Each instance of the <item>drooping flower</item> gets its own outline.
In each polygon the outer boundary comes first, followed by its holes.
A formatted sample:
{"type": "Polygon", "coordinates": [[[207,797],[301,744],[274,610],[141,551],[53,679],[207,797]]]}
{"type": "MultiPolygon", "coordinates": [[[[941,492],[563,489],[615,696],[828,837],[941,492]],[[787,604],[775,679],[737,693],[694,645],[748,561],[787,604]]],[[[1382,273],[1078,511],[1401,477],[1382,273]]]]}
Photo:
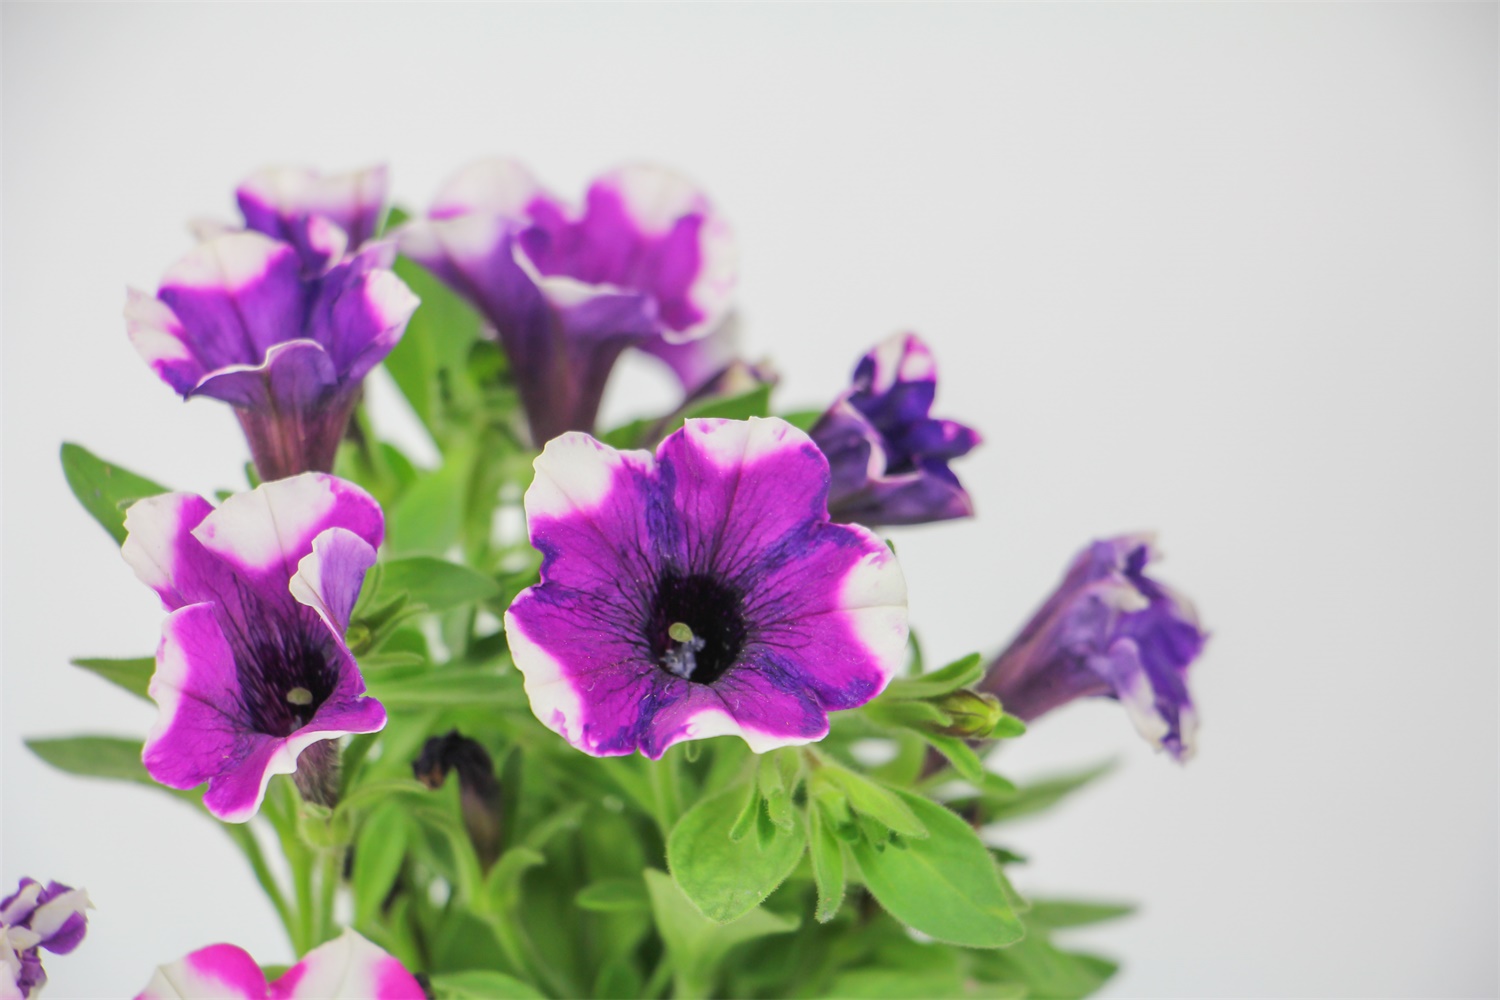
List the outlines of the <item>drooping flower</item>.
{"type": "Polygon", "coordinates": [[[973,513],[972,501],[947,463],[973,449],[981,440],[977,432],[961,423],[929,417],[936,390],[936,364],[926,344],[913,333],[893,335],[865,355],[855,368],[851,388],[841,395],[809,432],[828,458],[833,473],[828,509],[835,520],[874,525],[908,525],[969,516],[973,513]]]}
{"type": "Polygon", "coordinates": [[[419,300],[389,268],[395,255],[392,244],[375,244],[316,273],[307,274],[293,245],[249,231],[226,233],[199,244],[168,271],[155,297],[130,289],[124,313],[131,341],[159,377],[186,399],[204,395],[234,406],[261,478],[267,481],[307,471],[329,471],[366,374],[397,344],[419,300]]]}
{"type": "Polygon", "coordinates": [[[1207,638],[1190,603],[1145,573],[1153,553],[1150,535],[1126,535],[1093,543],[1077,556],[1062,582],[1003,653],[990,666],[980,687],[998,696],[1007,712],[1028,722],[1079,697],[1104,696],[1119,700],[1142,737],[1182,762],[1194,753],[1197,718],[1187,685],[1187,670],[1201,652],[1207,638]]]}
{"type": "Polygon", "coordinates": [[[862,705],[882,691],[903,658],[907,632],[905,581],[891,551],[863,526],[831,524],[827,516],[828,462],[806,434],[775,418],[743,421],[690,420],[655,451],[616,451],[579,432],[553,439],[535,462],[536,478],[524,498],[532,544],[542,552],[541,582],[516,597],[505,617],[510,647],[536,717],[576,747],[597,757],[640,752],[657,759],[675,742],[727,734],[740,735],[755,752],[818,740],[828,732],[827,712],[862,705]]]}
{"type": "Polygon", "coordinates": [[[236,190],[236,198],[247,228],[296,246],[308,272],[320,272],[348,251],[355,251],[375,236],[385,213],[388,177],[384,164],[341,174],[325,175],[309,168],[281,166],[261,169],[248,177],[236,190]],[[329,222],[338,230],[330,231],[329,222]]]}
{"type": "Polygon", "coordinates": [[[364,682],[343,637],[364,577],[383,535],[383,514],[373,498],[354,485],[324,474],[303,474],[230,497],[217,508],[192,493],[166,494],[138,501],[126,512],[123,556],[141,580],[157,592],[168,612],[149,690],[161,711],[145,743],[143,761],[152,777],[171,788],[188,789],[208,781],[204,805],[223,821],[243,822],[256,813],[272,776],[292,772],[304,797],[330,805],[336,784],[334,740],[346,734],[375,732],[387,720],[380,702],[364,696],[364,682]]]}
{"type": "Polygon", "coordinates": [[[216,944],[198,950],[173,963],[159,967],[135,1000],[425,1000],[426,995],[418,981],[399,961],[350,928],[339,937],[313,949],[278,978],[269,983],[260,966],[248,952],[231,944],[216,944]]]}
{"type": "Polygon", "coordinates": [[[482,744],[452,729],[446,735],[428,738],[413,766],[414,777],[432,790],[442,788],[450,771],[456,771],[460,787],[460,807],[466,830],[483,866],[488,869],[499,856],[502,815],[501,791],[490,754],[482,744]]]}
{"type": "Polygon", "coordinates": [[[421,263],[471,303],[495,330],[513,368],[534,441],[540,444],[567,430],[592,430],[607,378],[626,347],[691,341],[712,331],[725,315],[736,280],[734,253],[727,226],[705,197],[686,180],[666,170],[645,166],[626,167],[600,177],[589,187],[583,207],[576,210],[545,192],[524,168],[512,161],[495,159],[478,162],[458,173],[442,190],[428,217],[403,226],[398,235],[402,252],[421,263]]]}
{"type": "Polygon", "coordinates": [[[93,908],[85,891],[53,882],[45,885],[31,878],[21,878],[17,891],[0,901],[0,1000],[28,1000],[36,995],[47,980],[40,956],[41,948],[56,954],[69,954],[82,941],[87,929],[86,909],[93,908]]]}

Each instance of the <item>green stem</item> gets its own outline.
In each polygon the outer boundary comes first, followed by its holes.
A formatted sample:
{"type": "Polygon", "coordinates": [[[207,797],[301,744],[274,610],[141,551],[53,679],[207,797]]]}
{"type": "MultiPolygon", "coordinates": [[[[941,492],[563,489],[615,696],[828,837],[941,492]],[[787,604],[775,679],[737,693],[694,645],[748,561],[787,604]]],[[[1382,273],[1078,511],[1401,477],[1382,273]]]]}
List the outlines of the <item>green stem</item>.
{"type": "Polygon", "coordinates": [[[681,754],[670,749],[660,760],[646,763],[653,796],[654,810],[658,824],[664,837],[668,836],[682,812],[682,803],[679,759],[681,754]]]}
{"type": "Polygon", "coordinates": [[[294,916],[287,901],[285,894],[268,865],[263,852],[249,824],[226,824],[221,825],[245,855],[259,884],[272,904],[292,944],[296,947],[296,932],[294,926],[294,916]]]}
{"type": "Polygon", "coordinates": [[[331,939],[335,936],[336,925],[335,908],[338,889],[341,881],[344,850],[340,848],[328,848],[320,851],[319,864],[319,899],[315,946],[331,939]]]}

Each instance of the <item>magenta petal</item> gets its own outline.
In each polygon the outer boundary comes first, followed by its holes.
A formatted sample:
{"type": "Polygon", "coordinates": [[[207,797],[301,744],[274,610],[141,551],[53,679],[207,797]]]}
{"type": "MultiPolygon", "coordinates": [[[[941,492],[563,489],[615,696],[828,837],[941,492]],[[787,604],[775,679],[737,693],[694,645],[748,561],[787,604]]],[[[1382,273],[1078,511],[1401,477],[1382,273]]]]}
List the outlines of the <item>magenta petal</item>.
{"type": "Polygon", "coordinates": [[[336,390],[340,379],[324,347],[313,340],[294,340],[274,345],[267,351],[261,363],[225,366],[204,377],[187,395],[206,395],[245,409],[291,408],[300,411],[316,408],[336,390]]]}
{"type": "Polygon", "coordinates": [[[177,962],[159,967],[146,987],[137,995],[136,1000],[266,1000],[269,986],[260,967],[250,955],[239,947],[227,944],[216,944],[194,951],[177,962]]]}
{"type": "Polygon", "coordinates": [[[141,499],[127,509],[124,524],[128,534],[120,552],[141,581],[155,590],[168,610],[176,610],[190,604],[216,600],[235,591],[233,576],[228,569],[194,537],[193,530],[215,509],[207,500],[190,493],[172,493],[141,499]]]}
{"type": "Polygon", "coordinates": [[[317,947],[270,985],[269,1000],[425,1000],[426,994],[415,978],[393,957],[351,929],[347,929],[340,937],[317,947]]]}
{"type": "Polygon", "coordinates": [[[311,552],[299,561],[297,573],[291,578],[290,591],[297,601],[315,609],[337,636],[347,632],[350,615],[358,598],[366,572],[376,562],[376,550],[366,541],[347,529],[336,527],[323,532],[313,539],[311,552]]]}

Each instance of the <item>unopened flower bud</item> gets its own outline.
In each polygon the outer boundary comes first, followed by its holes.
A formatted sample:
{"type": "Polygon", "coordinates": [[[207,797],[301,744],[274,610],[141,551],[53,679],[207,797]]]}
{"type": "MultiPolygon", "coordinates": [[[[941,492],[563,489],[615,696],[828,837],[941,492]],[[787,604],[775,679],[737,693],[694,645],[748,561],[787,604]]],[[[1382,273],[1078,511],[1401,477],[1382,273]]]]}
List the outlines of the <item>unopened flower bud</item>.
{"type": "Polygon", "coordinates": [[[443,785],[450,770],[457,771],[460,785],[460,803],[464,824],[483,866],[487,869],[498,858],[502,816],[499,784],[495,776],[493,761],[484,746],[453,729],[444,736],[429,738],[413,766],[414,777],[434,791],[443,785]]]}
{"type": "Polygon", "coordinates": [[[970,739],[987,738],[1005,714],[999,699],[992,695],[965,689],[957,689],[933,700],[932,704],[950,717],[951,722],[937,730],[943,734],[970,739]]]}

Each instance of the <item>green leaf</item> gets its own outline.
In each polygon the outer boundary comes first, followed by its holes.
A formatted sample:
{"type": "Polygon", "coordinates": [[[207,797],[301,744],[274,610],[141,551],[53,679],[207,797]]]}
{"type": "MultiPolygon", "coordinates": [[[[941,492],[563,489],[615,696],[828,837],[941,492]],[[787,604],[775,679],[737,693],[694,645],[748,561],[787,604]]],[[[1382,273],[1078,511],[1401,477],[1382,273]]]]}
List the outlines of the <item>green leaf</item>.
{"type": "Polygon", "coordinates": [[[985,789],[980,798],[987,822],[1012,820],[1049,809],[1063,799],[1110,772],[1115,766],[1113,760],[1081,771],[1056,776],[1020,786],[1011,792],[985,789]]]}
{"type": "MultiPolygon", "coordinates": [[[[769,401],[772,385],[768,383],[763,383],[748,391],[738,395],[706,400],[691,407],[684,413],[684,418],[717,418],[743,420],[753,417],[766,417],[769,413],[769,401]]],[[[681,426],[680,420],[676,426],[681,426]]]]}
{"type": "Polygon", "coordinates": [[[989,851],[968,824],[947,809],[915,794],[897,793],[929,832],[927,840],[903,839],[882,849],[863,839],[850,846],[866,886],[891,916],[938,940],[967,947],[998,948],[1015,942],[1024,935],[1024,928],[1010,906],[989,851]]]}
{"type": "Polygon", "coordinates": [[[668,874],[648,868],[644,874],[657,927],[671,960],[676,980],[675,996],[684,999],[709,996],[720,961],[734,945],[760,937],[794,931],[799,925],[797,918],[777,915],[758,907],[728,923],[717,923],[704,916],[668,874]]]}
{"type": "Polygon", "coordinates": [[[497,971],[487,970],[468,970],[431,976],[431,983],[438,1000],[541,1000],[545,995],[527,983],[497,971]]]}
{"type": "Polygon", "coordinates": [[[1025,734],[1027,727],[1024,721],[1014,716],[1004,714],[989,735],[992,739],[1005,739],[1018,737],[1025,734]]]}
{"type": "Polygon", "coordinates": [[[828,827],[820,808],[813,806],[806,811],[809,824],[809,854],[817,895],[816,918],[821,924],[831,921],[841,907],[845,893],[845,878],[842,847],[839,841],[828,827]]]}
{"type": "Polygon", "coordinates": [[[963,779],[977,785],[983,781],[986,773],[982,760],[968,742],[961,738],[933,733],[923,732],[921,736],[945,757],[963,779]]]}
{"type": "Polygon", "coordinates": [[[1131,904],[1066,900],[1037,900],[1032,902],[1027,918],[1028,922],[1050,929],[1066,928],[1093,924],[1118,919],[1133,914],[1137,908],[1131,904]]]}
{"type": "Polygon", "coordinates": [[[121,545],[125,541],[124,510],[135,500],[168,492],[168,488],[104,460],[78,445],[65,442],[60,454],[64,474],[70,489],[89,514],[121,545]]]}
{"type": "Polygon", "coordinates": [[[355,904],[355,924],[366,924],[376,920],[383,904],[400,872],[408,843],[409,825],[403,810],[396,801],[388,801],[373,811],[361,826],[354,850],[351,882],[355,904]]]}
{"type": "Polygon", "coordinates": [[[449,668],[386,681],[373,677],[367,678],[371,694],[378,698],[388,711],[424,707],[518,707],[525,704],[525,694],[514,679],[486,670],[467,668],[449,668]]]}
{"type": "Polygon", "coordinates": [[[1041,933],[1030,933],[1023,941],[1004,949],[976,955],[979,977],[988,982],[1020,982],[1025,984],[1028,996],[1073,1000],[1091,995],[1101,988],[1118,968],[1115,963],[1094,955],[1063,951],[1057,948],[1041,933]]]}
{"type": "Polygon", "coordinates": [[[464,605],[483,601],[498,594],[500,588],[495,580],[465,566],[426,556],[416,556],[385,562],[380,582],[383,597],[405,591],[412,602],[424,605],[430,611],[443,611],[464,605]]]}
{"type": "Polygon", "coordinates": [[[928,832],[919,817],[907,805],[900,794],[854,772],[830,763],[817,772],[819,777],[824,778],[845,793],[850,808],[909,838],[919,839],[927,836],[928,832]]]}
{"type": "Polygon", "coordinates": [[[580,908],[598,912],[631,912],[649,909],[650,903],[644,884],[639,878],[620,877],[603,879],[588,885],[577,894],[575,901],[580,908]]]}
{"type": "Polygon", "coordinates": [[[698,803],[675,824],[667,841],[667,859],[672,874],[680,888],[708,918],[724,924],[751,911],[777,888],[795,867],[805,847],[805,834],[800,824],[787,831],[771,825],[769,841],[762,848],[760,836],[731,840],[730,833],[741,811],[743,802],[741,789],[731,789],[698,803]]]}
{"type": "Polygon", "coordinates": [[[810,431],[824,413],[824,410],[815,410],[811,409],[779,414],[781,418],[804,432],[810,431]]]}
{"type": "Polygon", "coordinates": [[[533,848],[516,846],[505,851],[486,878],[486,892],[496,911],[503,914],[509,912],[519,904],[521,881],[528,870],[546,864],[545,856],[533,848]]]}
{"type": "Polygon", "coordinates": [[[976,652],[955,661],[935,671],[910,678],[894,680],[881,698],[912,699],[923,699],[938,696],[974,683],[984,675],[985,669],[981,656],[976,652]]]}
{"type": "Polygon", "coordinates": [[[142,742],[134,739],[100,736],[80,736],[63,738],[39,738],[25,741],[27,747],[41,759],[60,770],[74,775],[137,783],[194,801],[199,797],[196,792],[174,790],[158,783],[147,773],[141,760],[142,742]]]}
{"type": "Polygon", "coordinates": [[[464,496],[470,472],[469,449],[453,448],[441,469],[423,475],[405,492],[387,517],[387,548],[395,556],[424,555],[441,556],[457,542],[461,531],[464,513],[464,496]]]}
{"type": "Polygon", "coordinates": [[[407,325],[406,333],[383,362],[394,381],[436,441],[445,441],[455,417],[475,405],[478,394],[466,372],[471,347],[478,338],[481,325],[479,314],[432,274],[403,256],[396,261],[393,270],[422,301],[407,325]]]}
{"type": "Polygon", "coordinates": [[[151,701],[148,691],[149,681],[155,669],[155,659],[151,657],[126,659],[82,658],[70,660],[72,665],[88,670],[144,700],[151,701]]]}

